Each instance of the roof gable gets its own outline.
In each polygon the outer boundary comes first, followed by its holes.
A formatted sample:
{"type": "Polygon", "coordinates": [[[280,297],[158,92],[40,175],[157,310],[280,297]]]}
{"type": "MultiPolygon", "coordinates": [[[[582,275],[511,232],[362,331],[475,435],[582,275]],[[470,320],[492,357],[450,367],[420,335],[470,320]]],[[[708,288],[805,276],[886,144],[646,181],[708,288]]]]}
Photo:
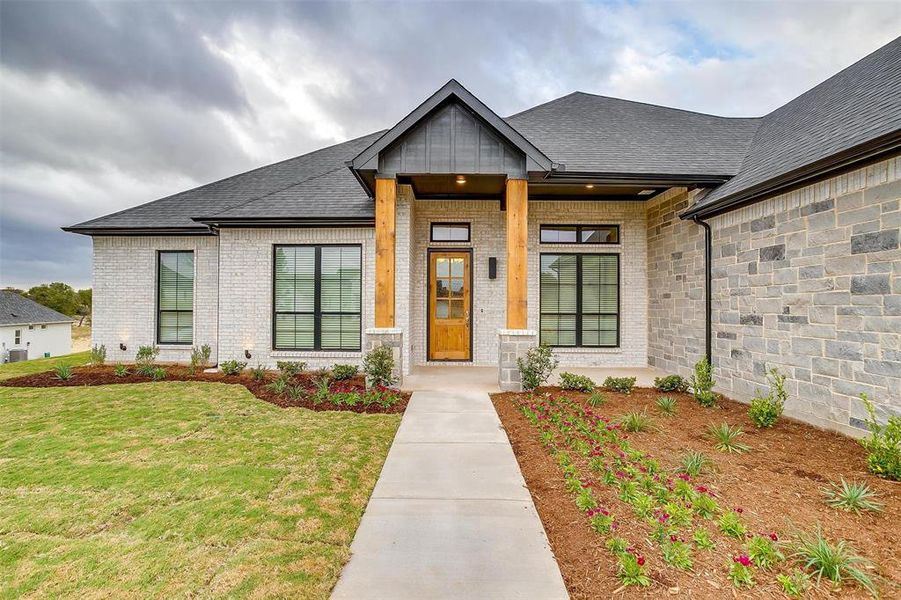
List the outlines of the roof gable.
{"type": "Polygon", "coordinates": [[[512,158],[518,152],[524,159],[523,172],[547,172],[557,167],[546,155],[455,80],[452,79],[352,160],[348,165],[356,172],[368,171],[373,174],[383,166],[388,168],[403,167],[409,153],[410,164],[442,170],[433,172],[453,172],[457,161],[474,168],[501,168],[514,167],[512,158]],[[435,159],[427,154],[429,148],[436,146],[447,147],[447,156],[435,159]],[[505,155],[498,160],[488,156],[491,151],[498,152],[503,147],[505,155]],[[477,154],[484,141],[487,153],[484,160],[477,154]],[[459,141],[450,137],[459,131],[462,137],[459,141]],[[461,155],[468,147],[471,156],[465,158],[461,155]]]}

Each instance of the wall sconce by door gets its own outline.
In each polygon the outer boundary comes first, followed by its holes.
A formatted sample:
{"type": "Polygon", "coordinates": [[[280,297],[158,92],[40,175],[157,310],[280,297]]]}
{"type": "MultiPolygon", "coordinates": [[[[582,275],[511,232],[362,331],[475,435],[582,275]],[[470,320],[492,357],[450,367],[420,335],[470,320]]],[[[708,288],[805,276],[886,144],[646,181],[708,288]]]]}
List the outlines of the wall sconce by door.
{"type": "Polygon", "coordinates": [[[489,257],[488,268],[488,279],[493,280],[497,278],[497,257],[489,257]]]}

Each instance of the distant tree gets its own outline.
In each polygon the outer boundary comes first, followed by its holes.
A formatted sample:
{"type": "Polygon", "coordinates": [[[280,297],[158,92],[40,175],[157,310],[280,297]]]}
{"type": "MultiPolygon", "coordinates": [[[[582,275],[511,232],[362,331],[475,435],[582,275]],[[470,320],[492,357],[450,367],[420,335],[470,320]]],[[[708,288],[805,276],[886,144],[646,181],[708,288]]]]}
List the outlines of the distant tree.
{"type": "Polygon", "coordinates": [[[36,302],[63,314],[69,316],[77,316],[80,303],[78,293],[69,285],[59,282],[54,282],[49,284],[44,284],[30,288],[25,295],[36,302]]]}
{"type": "Polygon", "coordinates": [[[6,287],[2,289],[5,291],[13,292],[20,295],[25,296],[26,292],[23,290],[9,286],[6,287]]]}
{"type": "Polygon", "coordinates": [[[90,316],[92,311],[92,288],[77,290],[77,296],[79,301],[79,305],[76,314],[80,317],[79,326],[83,325],[85,318],[90,316]]]}

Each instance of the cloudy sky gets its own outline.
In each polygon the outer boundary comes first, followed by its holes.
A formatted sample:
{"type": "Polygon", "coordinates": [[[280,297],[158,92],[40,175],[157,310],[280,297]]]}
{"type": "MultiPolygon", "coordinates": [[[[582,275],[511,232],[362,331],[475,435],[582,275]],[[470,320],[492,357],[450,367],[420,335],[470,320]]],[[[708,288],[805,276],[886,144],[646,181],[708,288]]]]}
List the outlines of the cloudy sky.
{"type": "Polygon", "coordinates": [[[90,286],[90,239],[60,232],[59,228],[392,125],[449,78],[456,78],[503,116],[577,90],[731,116],[763,115],[901,34],[901,2],[503,2],[334,3],[128,2],[0,2],[0,287],[62,280],[77,286],[90,286]]]}

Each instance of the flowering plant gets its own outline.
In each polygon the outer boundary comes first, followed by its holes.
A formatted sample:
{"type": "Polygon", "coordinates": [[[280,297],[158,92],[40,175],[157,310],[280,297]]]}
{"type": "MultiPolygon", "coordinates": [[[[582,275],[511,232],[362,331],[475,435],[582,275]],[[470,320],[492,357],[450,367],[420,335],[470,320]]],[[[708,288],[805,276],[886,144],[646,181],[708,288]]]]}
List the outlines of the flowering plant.
{"type": "Polygon", "coordinates": [[[742,554],[734,557],[729,569],[729,577],[735,587],[750,587],[754,585],[753,574],[752,561],[747,554],[742,554]]]}

